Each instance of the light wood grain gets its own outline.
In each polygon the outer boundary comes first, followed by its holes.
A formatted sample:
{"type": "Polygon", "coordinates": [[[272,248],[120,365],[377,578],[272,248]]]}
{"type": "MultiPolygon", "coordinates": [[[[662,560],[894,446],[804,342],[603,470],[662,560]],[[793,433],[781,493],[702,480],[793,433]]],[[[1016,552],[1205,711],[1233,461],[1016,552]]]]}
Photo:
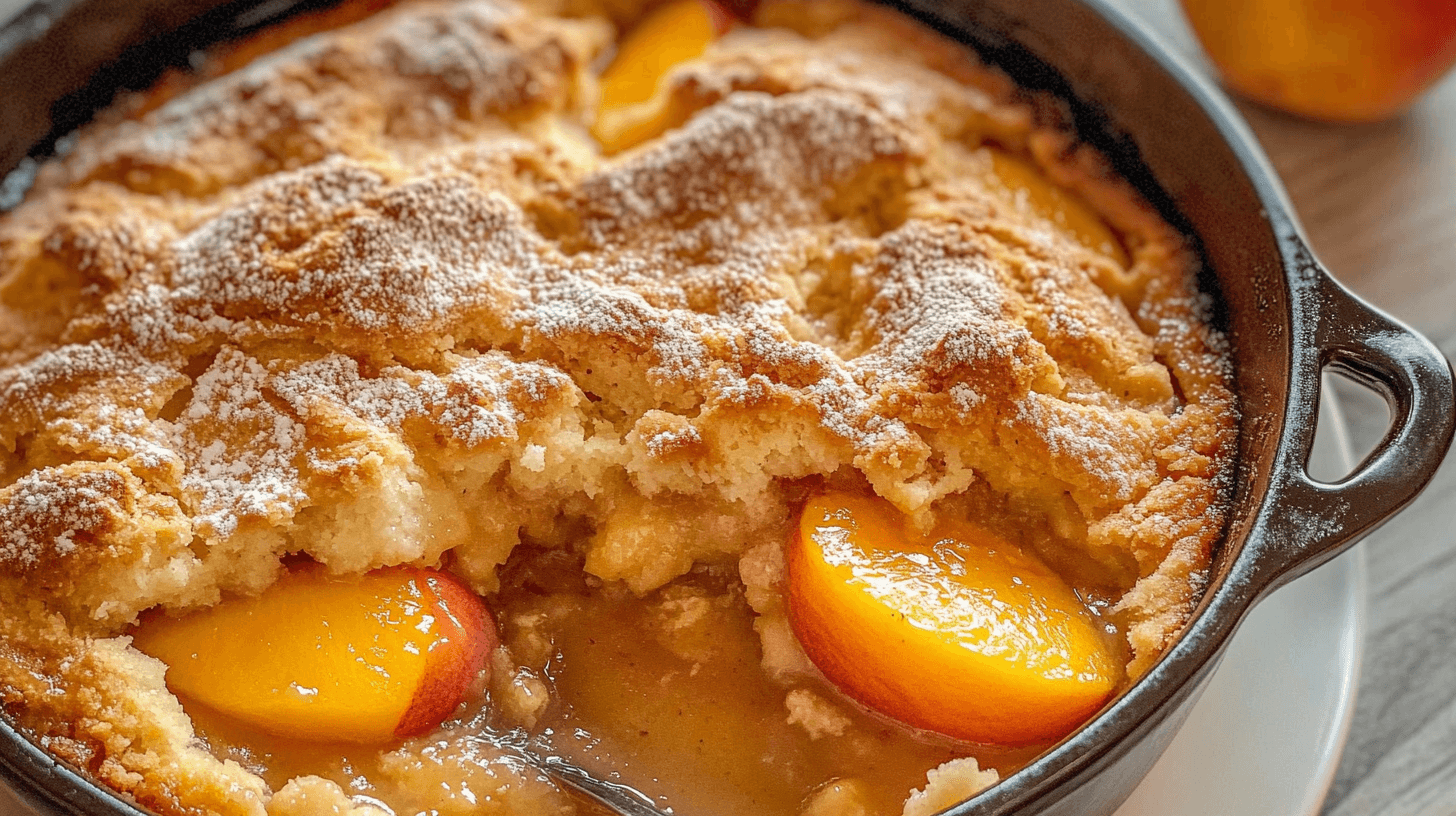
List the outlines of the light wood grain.
{"type": "MultiPolygon", "coordinates": [[[[1283,179],[1315,251],[1334,273],[1361,295],[1427,334],[1450,356],[1456,353],[1456,78],[1450,76],[1407,115],[1396,121],[1373,126],[1345,127],[1308,123],[1249,105],[1239,105],[1283,179]]],[[[1456,541],[1456,464],[1448,463],[1417,503],[1366,541],[1370,570],[1369,626],[1353,729],[1324,809],[1325,816],[1431,816],[1456,812],[1456,541]]],[[[1208,68],[1173,0],[1116,0],[1204,70],[1208,68]]],[[[1340,391],[1357,440],[1373,443],[1385,429],[1384,405],[1353,388],[1340,391]]],[[[24,0],[0,0],[0,20],[7,19],[24,0]]]]}

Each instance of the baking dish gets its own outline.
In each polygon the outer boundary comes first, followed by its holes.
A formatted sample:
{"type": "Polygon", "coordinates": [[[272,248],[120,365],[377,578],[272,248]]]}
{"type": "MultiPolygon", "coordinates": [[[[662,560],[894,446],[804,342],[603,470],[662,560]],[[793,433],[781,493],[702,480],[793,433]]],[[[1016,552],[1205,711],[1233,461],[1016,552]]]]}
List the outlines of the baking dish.
{"type": "MultiPolygon", "coordinates": [[[[1266,592],[1334,555],[1409,501],[1429,479],[1452,437],[1451,368],[1427,342],[1361,303],[1322,272],[1305,247],[1275,181],[1246,132],[1211,92],[1115,11],[1099,5],[1037,0],[1017,3],[907,3],[903,6],[955,37],[971,42],[1026,88],[1066,99],[1082,137],[1101,148],[1173,222],[1199,238],[1210,271],[1204,287],[1218,298],[1235,360],[1243,417],[1234,511],[1207,593],[1186,633],[1147,677],[1094,720],[1006,782],[954,810],[958,813],[1110,813],[1151,765],[1182,721],[1242,616],[1266,592]],[[1303,471],[1313,437],[1320,369],[1337,366],[1389,397],[1395,418],[1386,439],[1354,475],[1337,485],[1317,485],[1303,471]]],[[[204,40],[243,31],[293,7],[289,2],[235,3],[204,10],[208,3],[63,0],[37,5],[0,33],[0,87],[7,87],[0,160],[13,164],[25,150],[48,148],[46,133],[62,134],[122,84],[145,85],[158,66],[183,59],[204,40]],[[148,41],[102,70],[125,45],[148,41]]],[[[56,812],[136,812],[6,731],[0,735],[0,771],[44,808],[56,812]]]]}

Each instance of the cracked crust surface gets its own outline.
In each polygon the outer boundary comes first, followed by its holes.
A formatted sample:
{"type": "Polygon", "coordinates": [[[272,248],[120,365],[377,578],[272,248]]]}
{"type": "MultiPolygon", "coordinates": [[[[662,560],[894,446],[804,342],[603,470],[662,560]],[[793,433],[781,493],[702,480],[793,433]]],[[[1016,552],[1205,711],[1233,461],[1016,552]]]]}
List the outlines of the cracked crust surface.
{"type": "Polygon", "coordinates": [[[72,152],[44,167],[25,205],[0,218],[0,696],[7,712],[51,750],[149,806],[170,813],[291,811],[328,797],[303,785],[275,798],[258,777],[201,749],[158,664],[127,647],[126,628],[152,606],[181,612],[269,586],[286,555],[303,553],[338,573],[443,560],[485,594],[518,541],[582,550],[588,572],[645,595],[703,563],[743,563],[770,669],[793,665],[773,558],[753,546],[782,538],[796,487],[827,476],[866,486],[913,515],[972,512],[1005,525],[1054,565],[1082,577],[1128,637],[1131,675],[1145,671],[1184,623],[1219,535],[1236,425],[1228,364],[1194,281],[1196,260],[1181,237],[1092,153],[1038,119],[1007,83],[959,49],[889,13],[853,3],[764,3],[756,28],[739,28],[669,76],[662,101],[667,132],[617,156],[602,156],[586,134],[594,95],[591,67],[612,44],[611,22],[571,3],[552,16],[502,0],[418,1],[309,37],[309,21],[267,36],[272,53],[234,69],[255,45],[218,60],[209,83],[170,82],[82,131],[72,152]],[[1118,235],[1130,263],[1086,247],[995,179],[987,145],[1022,156],[1091,204],[1118,235]]]}

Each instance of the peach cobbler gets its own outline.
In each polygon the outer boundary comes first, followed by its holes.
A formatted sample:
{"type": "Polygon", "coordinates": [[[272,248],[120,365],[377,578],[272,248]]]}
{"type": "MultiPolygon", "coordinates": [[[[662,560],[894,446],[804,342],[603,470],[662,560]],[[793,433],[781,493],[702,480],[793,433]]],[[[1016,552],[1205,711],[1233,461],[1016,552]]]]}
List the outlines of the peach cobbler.
{"type": "Polygon", "coordinates": [[[25,202],[0,218],[0,698],[5,716],[39,745],[158,814],[562,814],[598,812],[550,780],[533,758],[557,755],[688,816],[924,816],[973,795],[1075,729],[1157,661],[1196,604],[1223,522],[1237,425],[1229,365],[1187,241],[1058,120],[1058,106],[1026,94],[961,46],[871,3],[770,0],[733,13],[706,1],[351,0],[217,50],[201,68],[119,101],[41,170],[25,202]]]}

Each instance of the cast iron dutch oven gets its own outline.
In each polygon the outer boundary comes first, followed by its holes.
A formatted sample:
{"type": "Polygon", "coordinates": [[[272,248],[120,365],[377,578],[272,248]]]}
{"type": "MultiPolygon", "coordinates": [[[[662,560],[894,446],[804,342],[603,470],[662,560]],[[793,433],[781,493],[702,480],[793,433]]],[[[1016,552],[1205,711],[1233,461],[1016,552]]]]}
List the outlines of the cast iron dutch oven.
{"type": "MultiPolygon", "coordinates": [[[[1092,721],[1004,782],[948,813],[1098,816],[1113,813],[1159,757],[1190,710],[1244,615],[1269,592],[1334,557],[1410,502],[1431,478],[1450,444],[1456,420],[1451,367],[1430,342],[1355,297],[1326,273],[1308,250],[1280,186],[1252,136],[1225,100],[1125,15],[1098,0],[903,0],[897,6],[973,47],[1028,89],[1064,99],[1082,137],[1103,150],[1171,221],[1198,240],[1208,269],[1202,286],[1219,301],[1219,318],[1231,342],[1242,414],[1234,511],[1215,561],[1208,590],[1182,636],[1150,673],[1092,721]],[[1393,419],[1384,439],[1351,476],[1336,484],[1317,483],[1305,471],[1314,435],[1322,369],[1337,369],[1384,395],[1393,419]]],[[[295,0],[41,0],[0,31],[0,173],[46,151],[122,87],[145,87],[164,65],[183,64],[196,47],[248,31],[312,3],[295,0]]],[[[50,758],[0,720],[0,775],[44,813],[142,816],[143,812],[50,758]]],[[[0,201],[18,195],[14,184],[0,188],[0,201]]]]}

